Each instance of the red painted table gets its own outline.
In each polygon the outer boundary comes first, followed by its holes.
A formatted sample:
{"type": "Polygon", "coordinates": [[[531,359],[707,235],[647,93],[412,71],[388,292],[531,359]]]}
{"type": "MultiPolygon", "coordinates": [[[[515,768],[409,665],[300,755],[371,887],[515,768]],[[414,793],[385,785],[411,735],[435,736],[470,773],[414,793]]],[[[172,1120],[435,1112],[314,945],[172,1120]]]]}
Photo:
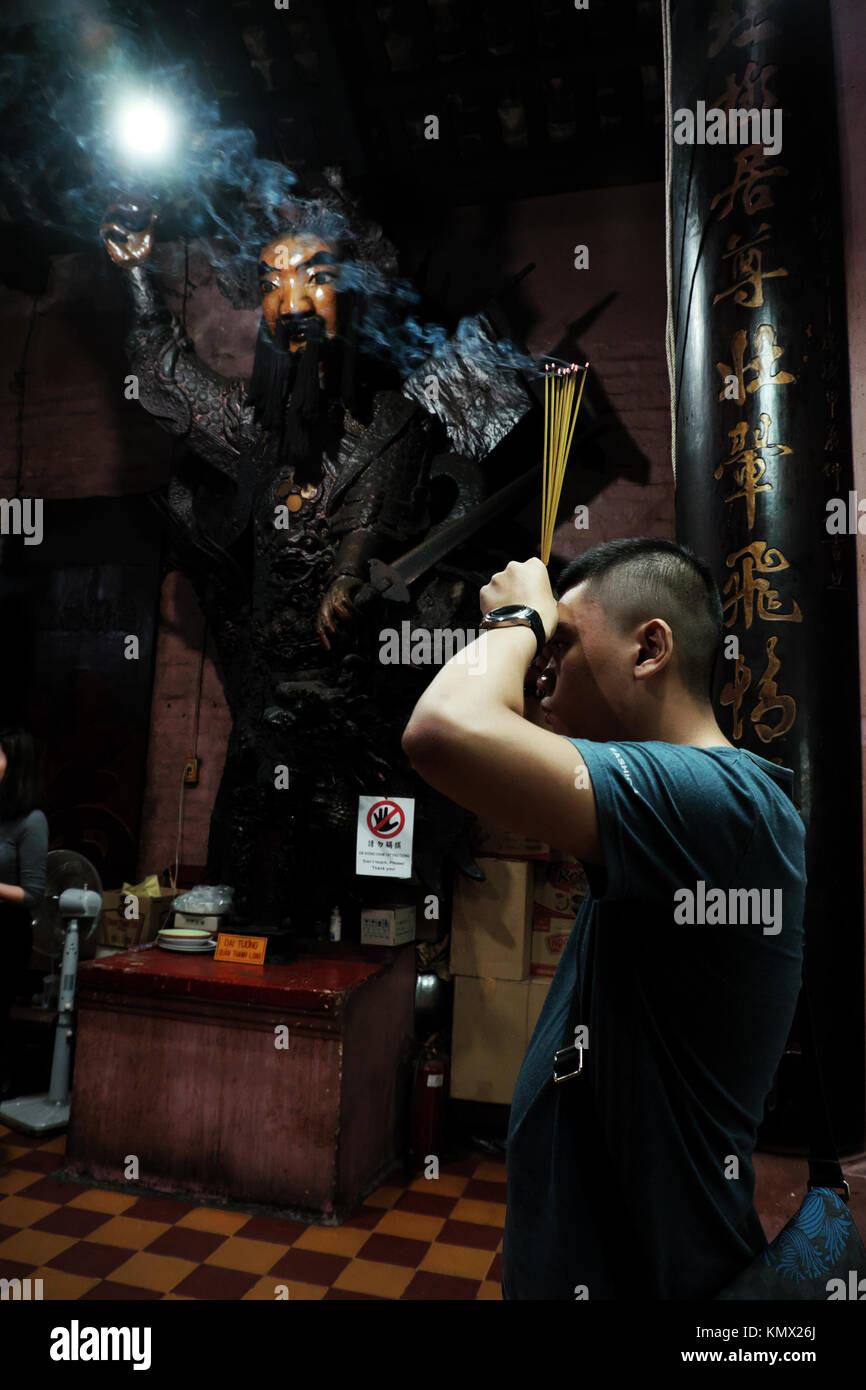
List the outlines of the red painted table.
{"type": "Polygon", "coordinates": [[[414,1030],[415,947],[359,947],[341,943],[289,965],[238,965],[215,962],[212,956],[174,954],[154,947],[83,963],[79,968],[77,1041],[65,1169],[73,1175],[120,1182],[130,1179],[131,1155],[138,1159],[137,1184],[158,1190],[290,1208],[331,1222],[343,1219],[388,1171],[401,1148],[398,1127],[400,1068],[414,1030]]]}

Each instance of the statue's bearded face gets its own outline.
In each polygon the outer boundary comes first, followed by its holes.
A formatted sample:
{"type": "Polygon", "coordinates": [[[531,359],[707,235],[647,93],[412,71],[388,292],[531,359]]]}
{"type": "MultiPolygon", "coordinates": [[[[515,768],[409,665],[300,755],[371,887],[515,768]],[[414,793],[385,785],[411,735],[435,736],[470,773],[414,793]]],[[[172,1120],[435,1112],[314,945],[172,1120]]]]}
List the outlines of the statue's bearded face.
{"type": "Polygon", "coordinates": [[[311,334],[336,337],[338,321],[336,277],[337,259],[333,247],[319,238],[287,235],[276,239],[262,249],[259,264],[259,281],[264,319],[272,337],[279,346],[293,353],[301,352],[311,334]]]}

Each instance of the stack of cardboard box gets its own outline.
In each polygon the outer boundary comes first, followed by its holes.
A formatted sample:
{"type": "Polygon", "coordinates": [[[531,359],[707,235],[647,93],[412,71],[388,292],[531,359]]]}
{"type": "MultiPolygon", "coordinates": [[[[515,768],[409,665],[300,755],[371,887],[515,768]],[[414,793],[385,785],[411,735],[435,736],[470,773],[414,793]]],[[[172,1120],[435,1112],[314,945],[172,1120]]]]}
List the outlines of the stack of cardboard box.
{"type": "Polygon", "coordinates": [[[166,925],[178,890],[160,886],[154,881],[153,885],[148,884],[146,893],[142,891],[142,885],[137,885],[138,892],[126,886],[120,890],[108,890],[103,893],[98,935],[100,954],[122,951],[154,941],[162,927],[166,925]]]}
{"type": "Polygon", "coordinates": [[[451,1095],[458,1099],[510,1104],[519,1070],[567,936],[573,924],[586,886],[579,864],[537,842],[482,824],[475,852],[486,881],[479,884],[460,876],[455,886],[452,916],[450,968],[455,980],[451,1065],[451,1095]]]}
{"type": "Polygon", "coordinates": [[[587,884],[582,865],[572,856],[553,853],[550,859],[536,864],[531,957],[531,976],[549,980],[555,973],[563,950],[587,890],[587,884]]]}

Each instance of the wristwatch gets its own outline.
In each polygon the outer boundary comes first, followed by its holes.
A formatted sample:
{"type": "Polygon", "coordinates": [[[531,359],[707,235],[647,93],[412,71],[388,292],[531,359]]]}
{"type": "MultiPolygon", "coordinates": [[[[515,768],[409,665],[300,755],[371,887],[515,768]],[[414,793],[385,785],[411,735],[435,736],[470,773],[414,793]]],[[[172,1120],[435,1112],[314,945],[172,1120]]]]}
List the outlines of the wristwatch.
{"type": "Polygon", "coordinates": [[[490,610],[480,623],[481,629],[493,629],[505,627],[523,626],[531,628],[536,638],[537,644],[536,657],[540,654],[547,641],[545,629],[541,618],[537,611],[528,606],[519,604],[510,604],[490,610]]]}

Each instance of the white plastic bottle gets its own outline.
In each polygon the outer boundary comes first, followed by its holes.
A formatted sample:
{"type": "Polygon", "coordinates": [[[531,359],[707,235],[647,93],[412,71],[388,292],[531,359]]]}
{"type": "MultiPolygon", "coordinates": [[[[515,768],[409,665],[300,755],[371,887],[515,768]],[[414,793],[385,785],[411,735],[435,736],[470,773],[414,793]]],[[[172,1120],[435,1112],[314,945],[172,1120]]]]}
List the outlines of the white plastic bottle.
{"type": "Polygon", "coordinates": [[[331,942],[339,942],[341,939],[341,916],[338,906],[334,906],[330,915],[329,930],[329,938],[331,942]]]}

